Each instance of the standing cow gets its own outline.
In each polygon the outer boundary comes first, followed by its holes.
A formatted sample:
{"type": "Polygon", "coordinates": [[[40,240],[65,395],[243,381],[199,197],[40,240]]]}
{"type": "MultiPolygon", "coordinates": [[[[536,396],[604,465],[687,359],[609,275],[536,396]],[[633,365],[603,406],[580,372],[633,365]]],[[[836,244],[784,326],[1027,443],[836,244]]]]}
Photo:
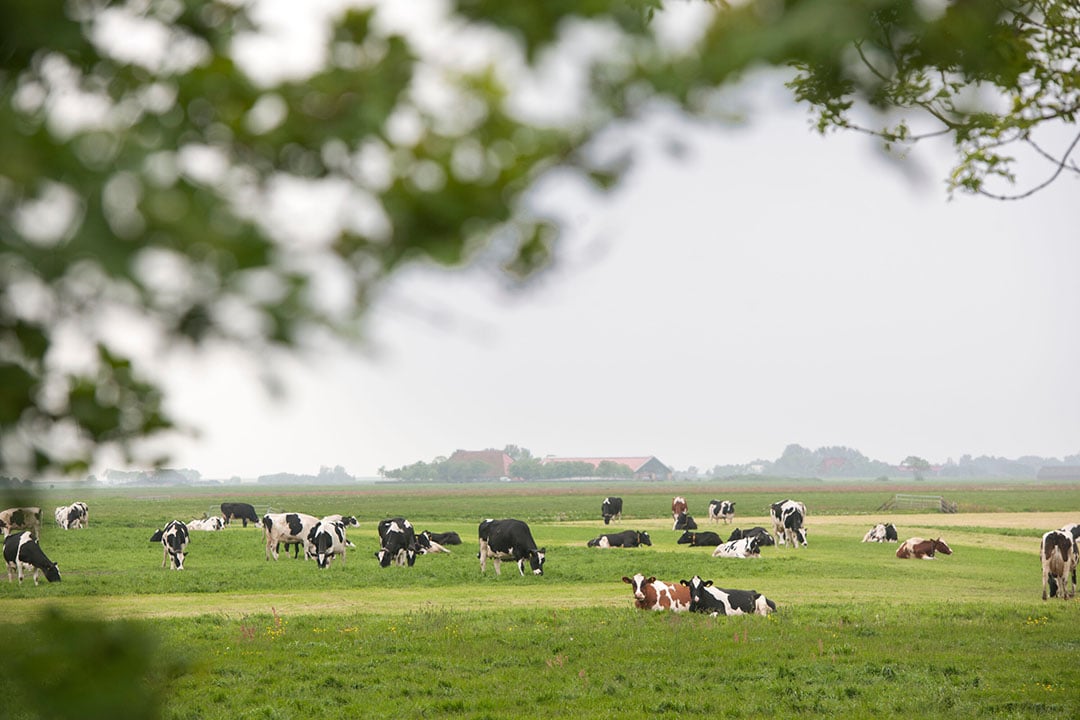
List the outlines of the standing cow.
{"type": "Polygon", "coordinates": [[[346,549],[346,523],[339,521],[328,521],[324,519],[315,525],[309,533],[308,541],[316,560],[318,568],[328,568],[335,556],[340,556],[344,565],[346,549]]]}
{"type": "Polygon", "coordinates": [[[1043,579],[1043,589],[1042,598],[1045,602],[1049,597],[1059,596],[1063,599],[1067,599],[1076,593],[1077,543],[1070,534],[1060,530],[1044,533],[1041,542],[1041,555],[1043,579]],[[1068,583],[1070,576],[1072,589],[1070,594],[1068,583]]]}
{"type": "Polygon", "coordinates": [[[806,514],[806,507],[801,501],[785,500],[770,505],[770,513],[779,544],[788,544],[793,547],[807,546],[806,529],[803,525],[806,514]]]}
{"type": "Polygon", "coordinates": [[[246,529],[248,520],[257,525],[259,524],[259,519],[252,504],[237,502],[223,502],[220,506],[225,526],[229,524],[230,520],[237,519],[241,519],[246,529]]]}
{"type": "MultiPolygon", "coordinates": [[[[681,496],[675,496],[672,501],[671,508],[673,519],[673,523],[678,523],[679,516],[687,513],[688,508],[686,500],[681,496]]],[[[673,526],[673,530],[680,529],[673,526]]]]}
{"type": "Polygon", "coordinates": [[[623,500],[619,497],[608,497],[603,500],[601,508],[601,514],[605,525],[609,525],[612,519],[621,519],[621,515],[623,507],[623,500]]]}
{"type": "Polygon", "coordinates": [[[189,532],[186,524],[178,520],[172,520],[164,528],[157,531],[150,537],[150,542],[161,542],[163,549],[163,569],[168,564],[175,570],[183,570],[189,536],[189,532]]]}
{"type": "Polygon", "coordinates": [[[286,553],[288,550],[288,544],[296,543],[304,549],[305,559],[311,556],[308,537],[312,529],[319,523],[319,519],[313,516],[301,513],[267,513],[262,519],[265,543],[265,556],[268,561],[272,557],[276,561],[279,556],[277,548],[279,543],[286,543],[286,553]]]}
{"type": "Polygon", "coordinates": [[[41,526],[41,507],[16,507],[0,511],[0,530],[5,538],[15,531],[28,530],[36,541],[39,537],[41,526]]]}
{"type": "Polygon", "coordinates": [[[413,525],[407,519],[400,517],[381,520],[377,527],[381,543],[380,550],[374,554],[378,559],[381,567],[389,567],[393,562],[401,566],[413,566],[417,555],[419,551],[419,547],[413,525]]]}
{"type": "Polygon", "coordinates": [[[77,501],[67,506],[60,506],[55,509],[54,517],[58,526],[63,529],[84,528],[88,528],[88,507],[86,503],[81,501],[77,501]]]}
{"type": "Polygon", "coordinates": [[[711,521],[715,523],[722,521],[726,524],[730,524],[733,520],[735,512],[734,507],[736,502],[725,500],[711,500],[708,507],[708,516],[711,521]]]}
{"type": "Polygon", "coordinates": [[[4,541],[3,554],[7,567],[9,584],[12,580],[13,572],[17,572],[19,583],[23,582],[24,568],[33,570],[33,579],[36,587],[39,583],[39,575],[43,572],[48,582],[59,582],[61,579],[57,564],[49,560],[29,531],[23,531],[8,536],[4,541]]]}
{"type": "Polygon", "coordinates": [[[501,561],[505,559],[516,561],[521,575],[525,576],[524,567],[527,560],[534,575],[542,575],[546,556],[546,548],[538,548],[526,523],[516,519],[488,519],[481,522],[478,529],[480,548],[479,556],[481,572],[486,572],[486,562],[489,557],[493,560],[496,575],[501,575],[501,561]]]}

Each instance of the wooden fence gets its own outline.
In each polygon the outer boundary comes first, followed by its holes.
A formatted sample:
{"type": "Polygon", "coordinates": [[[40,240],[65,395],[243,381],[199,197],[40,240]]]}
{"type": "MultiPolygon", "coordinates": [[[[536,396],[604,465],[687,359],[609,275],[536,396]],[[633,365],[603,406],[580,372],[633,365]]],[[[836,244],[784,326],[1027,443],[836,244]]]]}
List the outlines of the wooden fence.
{"type": "Polygon", "coordinates": [[[946,500],[941,496],[929,495],[903,494],[899,493],[881,505],[878,510],[902,510],[906,509],[923,510],[934,510],[944,513],[956,513],[958,509],[957,503],[946,500]]]}

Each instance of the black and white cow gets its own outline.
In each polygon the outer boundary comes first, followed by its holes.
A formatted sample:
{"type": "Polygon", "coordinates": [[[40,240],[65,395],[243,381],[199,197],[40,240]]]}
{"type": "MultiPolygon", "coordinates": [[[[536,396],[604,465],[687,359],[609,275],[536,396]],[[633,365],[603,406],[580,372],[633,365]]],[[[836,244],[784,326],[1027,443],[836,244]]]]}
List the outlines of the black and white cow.
{"type": "Polygon", "coordinates": [[[241,519],[243,523],[243,528],[247,526],[248,521],[259,525],[259,518],[252,504],[237,502],[223,502],[220,507],[225,526],[229,524],[230,520],[237,519],[241,519]]]}
{"type": "Polygon", "coordinates": [[[183,570],[185,557],[187,553],[186,549],[189,539],[189,532],[187,526],[179,520],[172,520],[164,528],[156,531],[150,539],[151,543],[160,541],[163,547],[163,569],[167,565],[176,570],[183,570]]]}
{"type": "Polygon", "coordinates": [[[538,548],[526,523],[516,519],[486,519],[480,523],[478,530],[480,545],[479,559],[481,571],[486,573],[486,562],[489,557],[493,560],[496,575],[501,574],[501,561],[505,559],[516,561],[520,574],[524,576],[524,567],[527,560],[534,575],[543,575],[543,569],[546,558],[546,548],[538,548]]]}
{"type": "Polygon", "coordinates": [[[335,556],[340,556],[343,565],[345,561],[346,547],[346,525],[343,521],[323,520],[319,521],[311,530],[308,537],[308,545],[317,562],[318,568],[328,568],[335,556]]]}
{"type": "Polygon", "coordinates": [[[897,530],[892,523],[879,523],[869,530],[864,536],[862,542],[874,542],[878,543],[887,542],[898,542],[897,530]]]}
{"type": "Polygon", "coordinates": [[[673,530],[694,530],[698,528],[696,521],[685,512],[681,512],[676,518],[673,526],[673,530]]]}
{"type": "Polygon", "coordinates": [[[211,532],[223,530],[225,523],[223,517],[213,516],[205,518],[194,519],[187,523],[188,529],[192,531],[206,531],[211,532]]]}
{"type": "Polygon", "coordinates": [[[437,543],[441,545],[461,545],[462,541],[459,534],[453,531],[438,533],[434,533],[426,530],[421,534],[427,536],[433,543],[437,543]]]}
{"type": "Polygon", "coordinates": [[[36,541],[40,535],[41,523],[41,507],[15,507],[0,511],[0,530],[5,538],[15,531],[28,530],[36,541]]]}
{"type": "Polygon", "coordinates": [[[721,544],[716,547],[712,554],[713,557],[739,558],[760,557],[760,545],[757,537],[751,536],[721,544]]]}
{"type": "Polygon", "coordinates": [[[432,534],[426,530],[416,535],[416,541],[419,554],[440,553],[453,554],[450,550],[437,541],[432,539],[432,534]]]}
{"type": "Polygon", "coordinates": [[[374,554],[381,567],[387,567],[394,563],[400,566],[413,566],[419,549],[414,527],[409,521],[401,517],[381,520],[378,525],[378,532],[381,543],[380,550],[374,554]]]}
{"type": "Polygon", "coordinates": [[[710,500],[708,508],[708,518],[715,523],[722,521],[726,524],[733,522],[735,502],[726,500],[710,500]]]}
{"type": "Polygon", "coordinates": [[[691,612],[707,613],[713,616],[726,615],[757,614],[765,616],[777,609],[775,603],[754,590],[733,590],[714,587],[712,580],[704,581],[698,576],[694,576],[690,581],[680,580],[681,584],[689,588],[691,600],[689,608],[691,612]]]}
{"type": "Polygon", "coordinates": [[[633,530],[628,530],[618,533],[604,534],[587,542],[588,547],[610,548],[615,547],[638,547],[642,545],[648,546],[652,545],[650,535],[646,532],[641,532],[633,530]]]}
{"type": "Polygon", "coordinates": [[[39,576],[43,572],[48,582],[59,582],[61,579],[57,564],[49,560],[29,531],[22,531],[6,537],[3,548],[3,555],[7,565],[8,582],[12,582],[13,572],[17,572],[19,583],[23,582],[24,570],[33,570],[33,579],[36,587],[39,583],[39,576]]]}
{"type": "Polygon", "coordinates": [[[603,500],[601,508],[601,514],[605,525],[607,525],[614,519],[621,519],[621,515],[623,506],[623,500],[619,497],[608,497],[603,500]]]}
{"type": "Polygon", "coordinates": [[[677,540],[677,544],[687,544],[693,547],[714,547],[724,542],[718,533],[710,531],[698,532],[688,530],[677,540]]]}
{"type": "Polygon", "coordinates": [[[781,545],[788,544],[794,547],[807,546],[806,529],[803,525],[807,510],[802,502],[790,500],[784,500],[770,505],[770,513],[778,541],[781,545]]]}
{"type": "Polygon", "coordinates": [[[268,561],[272,557],[275,561],[279,558],[278,543],[286,543],[286,553],[289,544],[296,543],[304,549],[305,559],[311,556],[308,538],[312,529],[319,523],[319,519],[313,516],[301,513],[267,513],[262,519],[265,543],[265,556],[268,561]]]}
{"type": "Polygon", "coordinates": [[[1042,600],[1046,600],[1050,597],[1060,597],[1065,600],[1076,594],[1076,577],[1078,545],[1070,533],[1060,530],[1054,530],[1043,534],[1041,541],[1041,556],[1043,580],[1042,600]],[[1071,594],[1068,583],[1071,576],[1071,594]]]}
{"type": "Polygon", "coordinates": [[[1075,541],[1080,542],[1080,523],[1074,523],[1063,526],[1060,530],[1071,536],[1075,541]]]}
{"type": "Polygon", "coordinates": [[[747,537],[757,537],[759,542],[759,546],[763,547],[775,545],[775,540],[764,527],[756,526],[746,530],[742,530],[738,528],[734,529],[728,539],[729,542],[741,539],[747,537]]]}
{"type": "Polygon", "coordinates": [[[54,516],[58,526],[63,529],[84,528],[88,528],[88,507],[86,503],[81,501],[77,501],[67,506],[60,506],[55,509],[54,516]]]}

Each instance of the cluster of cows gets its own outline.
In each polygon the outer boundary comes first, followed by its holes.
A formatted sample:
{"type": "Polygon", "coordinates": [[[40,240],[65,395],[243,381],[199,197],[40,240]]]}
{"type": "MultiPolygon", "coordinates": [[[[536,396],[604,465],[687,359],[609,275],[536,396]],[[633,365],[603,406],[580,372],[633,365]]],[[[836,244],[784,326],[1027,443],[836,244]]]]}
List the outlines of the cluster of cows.
{"type": "MultiPolygon", "coordinates": [[[[61,578],[57,564],[49,559],[39,545],[42,517],[42,510],[38,507],[17,507],[0,511],[0,531],[4,535],[3,554],[10,583],[16,574],[21,585],[25,572],[32,571],[35,586],[39,585],[39,578],[42,573],[48,582],[59,582],[61,578]]],[[[54,514],[56,524],[64,530],[89,527],[88,517],[89,511],[86,503],[78,501],[70,505],[57,507],[54,514]]]]}
{"type": "Polygon", "coordinates": [[[1045,532],[1041,539],[1041,553],[1043,581],[1042,600],[1057,596],[1065,599],[1075,597],[1077,581],[1076,576],[1077,566],[1080,561],[1078,546],[1080,542],[1080,523],[1065,525],[1062,529],[1045,532]],[[1071,591],[1068,583],[1071,579],[1071,591]]]}

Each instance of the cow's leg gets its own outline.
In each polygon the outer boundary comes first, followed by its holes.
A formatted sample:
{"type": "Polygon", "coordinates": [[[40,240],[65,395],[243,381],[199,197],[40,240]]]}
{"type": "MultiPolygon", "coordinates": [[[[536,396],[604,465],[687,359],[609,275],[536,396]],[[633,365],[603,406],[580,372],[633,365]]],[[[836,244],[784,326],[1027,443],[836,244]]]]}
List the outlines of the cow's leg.
{"type": "Polygon", "coordinates": [[[525,558],[521,558],[517,560],[517,566],[518,566],[520,574],[523,578],[525,574],[524,567],[526,560],[525,558]]]}
{"type": "Polygon", "coordinates": [[[496,576],[501,576],[501,563],[502,561],[500,556],[496,554],[492,556],[493,564],[496,576]]]}
{"type": "Polygon", "coordinates": [[[169,560],[169,555],[167,547],[163,547],[163,559],[162,568],[166,567],[169,560]]]}
{"type": "Polygon", "coordinates": [[[488,551],[488,545],[486,541],[482,540],[480,542],[480,549],[478,555],[480,563],[480,568],[482,573],[486,573],[486,563],[488,551]]]}
{"type": "Polygon", "coordinates": [[[265,552],[266,560],[269,561],[272,556],[275,561],[278,560],[279,555],[276,546],[276,541],[267,533],[265,552]]]}

